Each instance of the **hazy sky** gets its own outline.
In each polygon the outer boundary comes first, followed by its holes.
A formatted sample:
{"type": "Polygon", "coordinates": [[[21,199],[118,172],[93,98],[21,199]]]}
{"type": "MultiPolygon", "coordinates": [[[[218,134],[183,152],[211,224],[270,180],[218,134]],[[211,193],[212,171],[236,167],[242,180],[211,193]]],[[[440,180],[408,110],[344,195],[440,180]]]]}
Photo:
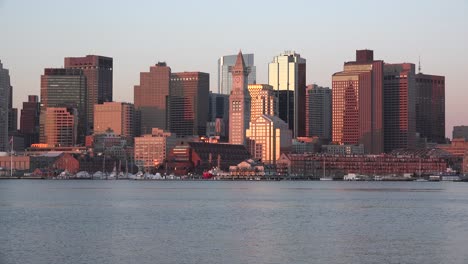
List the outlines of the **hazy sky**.
{"type": "Polygon", "coordinates": [[[86,1],[44,0],[40,1],[0,0],[0,58],[5,67],[9,69],[14,90],[14,105],[20,109],[28,94],[40,94],[40,76],[46,67],[63,67],[63,57],[93,54],[114,57],[114,100],[133,102],[133,86],[139,83],[139,72],[144,71],[159,61],[166,61],[173,71],[201,71],[210,73],[211,90],[217,90],[217,59],[223,55],[236,54],[241,48],[244,53],[254,53],[258,83],[267,83],[267,72],[268,64],[274,56],[285,50],[294,50],[307,60],[307,84],[316,83],[323,86],[331,86],[331,74],[341,70],[344,61],[354,60],[355,49],[374,49],[374,57],[391,63],[410,62],[416,63],[421,55],[422,73],[446,75],[446,112],[447,136],[451,136],[453,125],[468,124],[468,87],[466,79],[468,74],[468,0],[434,1],[317,1],[242,1],[201,0],[195,1],[118,1],[114,0],[86,1]]]}

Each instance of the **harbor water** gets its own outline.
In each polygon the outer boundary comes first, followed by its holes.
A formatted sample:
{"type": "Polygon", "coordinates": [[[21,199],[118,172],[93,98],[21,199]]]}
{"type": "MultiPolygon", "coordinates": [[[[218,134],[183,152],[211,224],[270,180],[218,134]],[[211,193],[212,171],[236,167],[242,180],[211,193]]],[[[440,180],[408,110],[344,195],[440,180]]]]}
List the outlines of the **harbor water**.
{"type": "Polygon", "coordinates": [[[103,181],[1,180],[0,185],[0,264],[51,263],[71,264],[98,263],[103,264],[130,263],[330,263],[468,263],[468,183],[420,182],[354,182],[312,181],[304,182],[282,181],[278,182],[180,181],[103,181]]]}

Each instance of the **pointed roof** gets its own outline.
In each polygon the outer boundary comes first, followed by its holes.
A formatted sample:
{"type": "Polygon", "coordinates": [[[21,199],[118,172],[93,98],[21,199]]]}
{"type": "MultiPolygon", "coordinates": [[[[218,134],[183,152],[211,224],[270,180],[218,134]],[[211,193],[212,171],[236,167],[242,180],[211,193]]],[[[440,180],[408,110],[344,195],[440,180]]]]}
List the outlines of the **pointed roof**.
{"type": "Polygon", "coordinates": [[[242,51],[240,50],[237,56],[236,62],[234,67],[236,68],[240,68],[245,69],[246,67],[243,57],[242,51]]]}

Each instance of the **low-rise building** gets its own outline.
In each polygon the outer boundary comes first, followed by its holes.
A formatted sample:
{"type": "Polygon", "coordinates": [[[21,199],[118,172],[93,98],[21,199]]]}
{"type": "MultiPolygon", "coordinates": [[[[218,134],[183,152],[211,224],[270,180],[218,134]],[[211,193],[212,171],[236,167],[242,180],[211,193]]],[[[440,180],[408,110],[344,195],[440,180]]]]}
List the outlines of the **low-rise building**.
{"type": "Polygon", "coordinates": [[[170,151],[176,144],[176,138],[175,134],[157,128],[153,128],[151,134],[143,135],[140,137],[135,137],[134,156],[135,162],[138,167],[147,169],[152,168],[157,168],[161,166],[166,163],[167,155],[170,151]]]}

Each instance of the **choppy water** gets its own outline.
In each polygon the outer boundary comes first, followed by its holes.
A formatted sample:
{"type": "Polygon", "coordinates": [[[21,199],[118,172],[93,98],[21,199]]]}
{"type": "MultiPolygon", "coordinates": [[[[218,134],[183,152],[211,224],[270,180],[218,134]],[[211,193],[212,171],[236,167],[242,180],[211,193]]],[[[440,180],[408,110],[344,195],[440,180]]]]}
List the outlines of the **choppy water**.
{"type": "Polygon", "coordinates": [[[468,183],[383,182],[147,182],[125,181],[39,181],[13,180],[0,182],[0,263],[62,263],[66,264],[95,263],[350,263],[468,263],[468,183]]]}

